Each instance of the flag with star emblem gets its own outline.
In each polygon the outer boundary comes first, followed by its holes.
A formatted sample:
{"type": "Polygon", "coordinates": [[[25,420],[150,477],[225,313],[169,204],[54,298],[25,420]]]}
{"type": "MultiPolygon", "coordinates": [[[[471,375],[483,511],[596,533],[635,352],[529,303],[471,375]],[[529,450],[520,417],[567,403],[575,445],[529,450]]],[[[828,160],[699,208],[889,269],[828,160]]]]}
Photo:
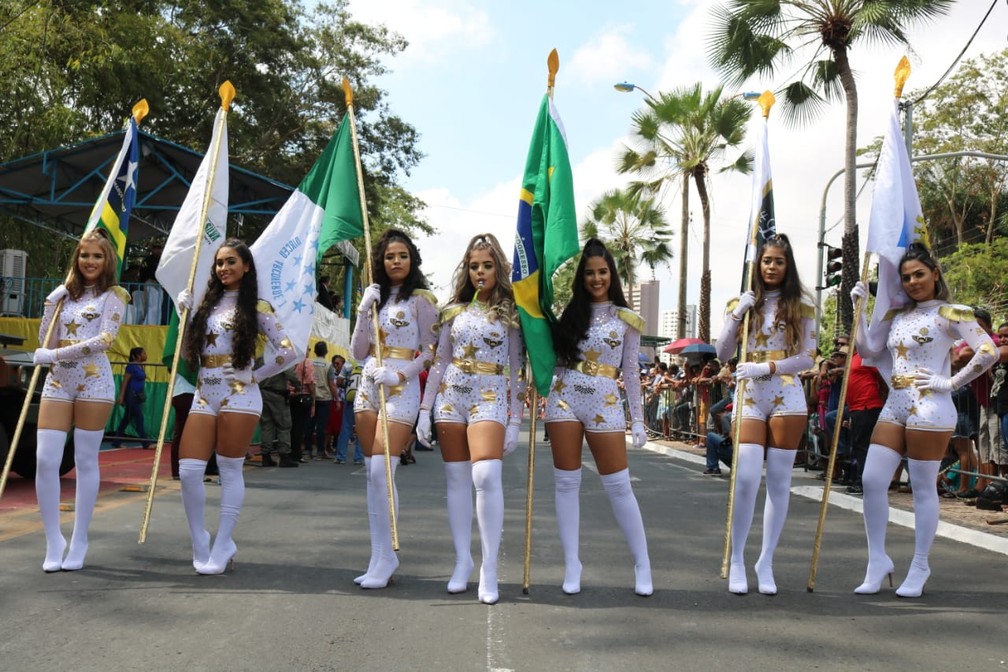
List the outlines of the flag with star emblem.
{"type": "Polygon", "coordinates": [[[250,248],[256,260],[260,298],[269,302],[290,336],[296,351],[304,352],[307,347],[313,321],[316,292],[316,262],[329,247],[339,242],[363,236],[363,220],[357,177],[358,169],[353,150],[350,123],[345,118],[334,136],[296,190],[250,248]]]}
{"type": "Polygon", "coordinates": [[[103,189],[92,210],[84,229],[83,235],[97,229],[103,230],[108,236],[116,252],[117,261],[116,278],[120,276],[125,253],[127,232],[130,214],[136,195],[136,183],[139,154],[138,126],[135,118],[131,116],[127,125],[122,147],[113,165],[103,189]]]}
{"type": "Polygon", "coordinates": [[[552,311],[553,295],[553,273],[579,250],[572,173],[563,126],[551,97],[547,94],[543,98],[530,143],[520,195],[512,274],[512,286],[535,386],[542,397],[548,394],[556,361],[550,326],[557,321],[552,311]]]}
{"type": "Polygon", "coordinates": [[[213,267],[216,252],[225,239],[229,194],[229,168],[227,112],[222,106],[216,116],[210,145],[199,166],[165,243],[155,276],[173,300],[188,286],[197,240],[202,236],[192,289],[194,310],[202,302],[213,267]],[[207,204],[205,220],[203,216],[203,203],[207,204]]]}

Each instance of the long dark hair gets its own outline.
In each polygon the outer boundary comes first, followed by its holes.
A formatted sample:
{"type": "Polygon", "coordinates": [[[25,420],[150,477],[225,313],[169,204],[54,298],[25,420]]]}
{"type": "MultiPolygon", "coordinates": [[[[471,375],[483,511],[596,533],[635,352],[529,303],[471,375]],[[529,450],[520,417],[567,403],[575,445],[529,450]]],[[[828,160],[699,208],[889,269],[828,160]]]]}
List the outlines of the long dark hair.
{"type": "Polygon", "coordinates": [[[73,253],[69,275],[69,280],[66,285],[67,291],[70,297],[75,300],[80,298],[84,291],[84,280],[79,268],[79,259],[82,248],[86,244],[98,244],[104,256],[104,262],[101,274],[96,280],[94,288],[96,295],[100,295],[112,287],[118,284],[116,279],[117,261],[115,249],[107,235],[102,229],[94,229],[80,239],[73,253]]]}
{"type": "Polygon", "coordinates": [[[571,365],[579,360],[579,342],[587,336],[591,311],[591,300],[584,286],[585,267],[588,259],[594,257],[604,257],[609,270],[610,282],[608,297],[616,307],[628,307],[617,271],[614,258],[602,241],[596,238],[591,238],[584,245],[572,284],[572,296],[557,324],[553,325],[554,349],[561,365],[571,365]]]}
{"type": "MultiPolygon", "coordinates": [[[[232,361],[232,366],[237,369],[246,368],[252,363],[258,334],[257,309],[258,295],[257,273],[253,257],[247,245],[238,238],[226,239],[216,254],[220,254],[220,249],[232,248],[249,268],[242,278],[238,292],[237,309],[235,315],[232,361]]],[[[203,300],[193,316],[191,324],[185,334],[183,353],[188,363],[194,366],[198,365],[205,343],[208,317],[223,295],[225,290],[216,273],[216,264],[214,264],[203,300]]]]}
{"type": "Polygon", "coordinates": [[[783,323],[788,352],[793,354],[801,347],[802,337],[802,301],[805,291],[800,280],[792,247],[786,234],[775,234],[764,241],[756,258],[756,268],[752,274],[752,287],[757,301],[753,307],[751,332],[755,333],[760,331],[763,325],[762,309],[768,290],[764,283],[760,269],[761,260],[767,249],[771,248],[783,251],[787,266],[784,277],[779,287],[780,297],[774,319],[775,323],[783,323]]]}
{"type": "Polygon", "coordinates": [[[902,268],[903,264],[909,261],[917,261],[921,263],[931,270],[938,273],[935,285],[935,298],[947,302],[951,302],[951,293],[948,286],[944,280],[944,275],[938,263],[934,258],[930,250],[922,243],[916,241],[911,243],[900,260],[898,268],[902,276],[902,268]]]}
{"type": "Polygon", "coordinates": [[[422,260],[418,249],[406,233],[396,229],[386,229],[372,249],[372,256],[373,282],[379,284],[381,289],[381,298],[378,306],[379,310],[387,301],[391,292],[391,285],[384,266],[384,255],[390,243],[399,242],[405,245],[410,257],[410,269],[408,274],[399,289],[397,301],[407,301],[415,289],[427,289],[427,282],[420,270],[422,260]]]}

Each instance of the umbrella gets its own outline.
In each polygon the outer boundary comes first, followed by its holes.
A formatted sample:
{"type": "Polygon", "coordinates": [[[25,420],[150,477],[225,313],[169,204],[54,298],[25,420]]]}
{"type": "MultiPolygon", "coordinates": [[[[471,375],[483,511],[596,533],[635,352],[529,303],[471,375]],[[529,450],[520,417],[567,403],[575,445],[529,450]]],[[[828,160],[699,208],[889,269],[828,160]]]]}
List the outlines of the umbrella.
{"type": "Polygon", "coordinates": [[[699,362],[704,362],[716,357],[716,349],[711,345],[704,343],[696,343],[684,347],[678,354],[692,363],[699,362]]]}
{"type": "Polygon", "coordinates": [[[697,338],[681,338],[674,340],[667,346],[663,350],[665,353],[678,354],[685,348],[692,345],[701,344],[705,344],[704,340],[697,338]]]}

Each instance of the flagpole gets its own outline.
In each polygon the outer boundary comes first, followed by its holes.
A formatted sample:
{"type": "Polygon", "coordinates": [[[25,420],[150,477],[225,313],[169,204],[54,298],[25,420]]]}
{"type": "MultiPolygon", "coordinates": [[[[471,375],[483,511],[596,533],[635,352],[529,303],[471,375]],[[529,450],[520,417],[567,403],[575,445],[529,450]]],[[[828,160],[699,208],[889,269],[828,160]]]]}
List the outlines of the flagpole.
{"type": "MultiPolygon", "coordinates": [[[[372,262],[372,250],[368,214],[362,174],[353,103],[353,92],[348,79],[345,75],[342,81],[351,133],[365,242],[365,266],[369,284],[374,282],[372,262]]],[[[390,522],[393,551],[399,551],[399,540],[394,501],[394,495],[386,404],[386,391],[384,385],[378,384],[379,398],[379,422],[381,429],[384,447],[384,460],[388,512],[390,522]]],[[[374,350],[377,367],[383,365],[383,357],[380,336],[380,326],[377,310],[371,309],[374,350]]]]}
{"type": "MultiPolygon", "coordinates": [[[[140,528],[138,543],[142,545],[146,541],[153,504],[160,462],[174,390],[174,385],[180,359],[187,321],[191,308],[184,308],[179,315],[179,324],[160,425],[148,488],[145,508],[140,528]]],[[[191,293],[194,285],[199,257],[204,237],[203,227],[206,223],[211,202],[213,182],[216,176],[217,163],[222,139],[221,134],[215,129],[216,139],[211,149],[212,153],[211,165],[207,178],[199,222],[200,226],[196,240],[186,288],[191,293]]],[[[225,112],[220,121],[221,127],[225,124],[230,105],[236,94],[235,88],[228,79],[217,89],[221,100],[221,109],[225,112]]]]}
{"type": "MultiPolygon", "coordinates": [[[[537,432],[538,392],[531,366],[529,364],[529,378],[532,382],[532,395],[527,484],[525,522],[525,539],[523,577],[523,594],[529,594],[531,561],[532,526],[534,495],[535,450],[537,432]]],[[[548,79],[547,94],[552,102],[554,92],[555,78],[559,68],[559,58],[557,50],[553,48],[547,57],[548,79]]]]}
{"type": "MultiPolygon", "coordinates": [[[[747,379],[738,381],[733,406],[733,443],[735,451],[730,472],[730,481],[726,521],[724,534],[721,570],[721,579],[728,579],[733,514],[737,481],[737,449],[740,443],[742,422],[740,414],[740,403],[744,395],[747,379]]],[[[743,320],[739,362],[745,362],[748,352],[748,342],[751,311],[746,311],[743,320]]],[[[757,100],[763,111],[764,124],[766,124],[771,109],[775,102],[774,94],[768,90],[763,92],[757,100]]],[[[755,260],[749,260],[747,250],[747,261],[744,273],[744,291],[751,291],[755,260]]],[[[758,228],[754,219],[750,224],[749,248],[755,252],[758,228]]],[[[758,217],[758,212],[750,216],[758,217]]]]}
{"type": "MultiPolygon", "coordinates": [[[[2,498],[27,417],[28,410],[31,404],[41,371],[41,365],[33,365],[33,372],[28,384],[22,407],[9,447],[7,455],[0,478],[0,498],[2,498]]],[[[38,347],[45,347],[52,337],[65,299],[60,299],[54,310],[53,315],[44,337],[38,347]]],[[[131,115],[138,126],[148,112],[149,108],[146,99],[142,99],[133,106],[131,115]]],[[[63,284],[67,284],[72,276],[72,267],[68,272],[63,284]]]]}

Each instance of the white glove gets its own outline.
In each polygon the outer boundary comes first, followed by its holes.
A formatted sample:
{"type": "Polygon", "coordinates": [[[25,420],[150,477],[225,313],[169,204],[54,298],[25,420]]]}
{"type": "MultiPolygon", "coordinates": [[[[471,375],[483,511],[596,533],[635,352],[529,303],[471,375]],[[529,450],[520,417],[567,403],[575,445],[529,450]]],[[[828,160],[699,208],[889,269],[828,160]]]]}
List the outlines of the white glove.
{"type": "Polygon", "coordinates": [[[425,447],[430,448],[432,435],[431,418],[430,411],[426,409],[421,408],[418,418],[416,430],[417,440],[425,447]]]}
{"type": "Polygon", "coordinates": [[[64,284],[59,284],[46,298],[46,303],[55,304],[68,296],[68,291],[64,284]]]}
{"type": "Polygon", "coordinates": [[[54,363],[56,360],[55,353],[55,349],[39,348],[35,350],[33,357],[33,363],[36,365],[48,365],[54,363]]]}
{"type": "Polygon", "coordinates": [[[236,370],[230,362],[221,368],[223,375],[227,383],[238,382],[244,385],[248,385],[252,383],[253,379],[253,375],[251,369],[246,369],[236,370]]]}
{"type": "Polygon", "coordinates": [[[518,444],[520,428],[520,424],[510,423],[507,425],[503,450],[503,455],[506,456],[513,452],[517,448],[518,444]]]}
{"type": "Polygon", "coordinates": [[[387,366],[380,366],[375,369],[373,376],[373,380],[378,384],[382,384],[388,386],[394,386],[400,384],[400,379],[396,370],[387,366]]]}
{"type": "Polygon", "coordinates": [[[756,302],[756,298],[753,291],[747,291],[738,297],[738,303],[732,311],[732,316],[737,320],[742,319],[746,312],[754,306],[756,302]]]}
{"type": "Polygon", "coordinates": [[[648,438],[643,421],[636,421],[631,424],[632,443],[633,447],[638,449],[643,447],[647,442],[648,438]]]}
{"type": "Polygon", "coordinates": [[[738,380],[759,378],[770,375],[771,371],[770,362],[764,362],[756,363],[750,362],[738,363],[736,370],[736,376],[738,380]]]}
{"type": "Polygon", "coordinates": [[[381,287],[377,284],[372,284],[365,289],[358,307],[358,314],[364,314],[376,303],[380,300],[381,292],[381,287]]]}
{"type": "Polygon", "coordinates": [[[868,286],[860,280],[858,280],[851,289],[851,301],[857,304],[859,297],[862,301],[861,306],[868,306],[868,286]]]}
{"type": "Polygon", "coordinates": [[[927,369],[920,369],[913,374],[915,381],[915,386],[921,390],[932,390],[938,392],[947,393],[952,391],[953,385],[951,378],[935,373],[927,369]]]}
{"type": "Polygon", "coordinates": [[[187,311],[191,311],[193,306],[193,294],[187,289],[183,289],[175,299],[176,312],[181,316],[182,312],[187,311]]]}

